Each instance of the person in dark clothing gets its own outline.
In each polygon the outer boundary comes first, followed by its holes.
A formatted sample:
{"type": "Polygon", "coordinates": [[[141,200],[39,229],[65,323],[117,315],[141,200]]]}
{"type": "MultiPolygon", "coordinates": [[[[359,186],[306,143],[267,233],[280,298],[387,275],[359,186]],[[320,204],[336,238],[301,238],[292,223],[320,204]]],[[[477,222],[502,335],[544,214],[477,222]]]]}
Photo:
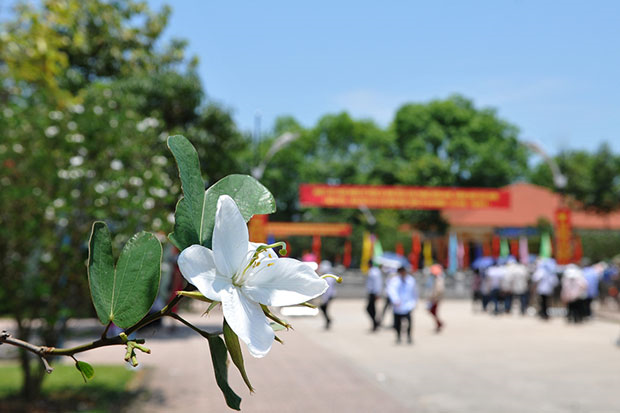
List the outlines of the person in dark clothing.
{"type": "Polygon", "coordinates": [[[371,319],[373,332],[377,331],[380,324],[380,322],[377,317],[376,306],[377,300],[381,293],[383,282],[381,269],[373,265],[372,260],[369,264],[370,269],[369,270],[366,286],[368,295],[368,301],[366,310],[371,319]]]}

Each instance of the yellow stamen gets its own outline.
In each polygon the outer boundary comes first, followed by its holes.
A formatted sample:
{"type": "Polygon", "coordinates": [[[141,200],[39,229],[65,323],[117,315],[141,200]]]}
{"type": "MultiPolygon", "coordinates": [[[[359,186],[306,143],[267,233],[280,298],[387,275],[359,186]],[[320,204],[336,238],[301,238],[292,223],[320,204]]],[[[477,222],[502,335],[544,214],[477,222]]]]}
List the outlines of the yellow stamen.
{"type": "Polygon", "coordinates": [[[330,274],[326,274],[319,277],[323,279],[330,278],[332,278],[336,280],[338,283],[342,283],[343,280],[342,277],[336,276],[338,275],[330,274]]]}

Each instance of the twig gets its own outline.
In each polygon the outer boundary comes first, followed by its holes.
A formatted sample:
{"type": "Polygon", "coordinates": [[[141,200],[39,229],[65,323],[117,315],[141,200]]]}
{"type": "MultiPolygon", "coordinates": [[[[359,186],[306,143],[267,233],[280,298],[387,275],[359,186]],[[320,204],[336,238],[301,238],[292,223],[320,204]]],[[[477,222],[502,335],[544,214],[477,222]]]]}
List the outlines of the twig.
{"type": "Polygon", "coordinates": [[[48,354],[49,347],[42,346],[38,346],[19,339],[13,338],[9,332],[3,330],[0,334],[0,344],[4,344],[4,343],[19,347],[35,354],[40,358],[44,366],[47,373],[51,373],[53,369],[45,357],[46,354],[48,354]]]}
{"type": "Polygon", "coordinates": [[[205,338],[211,338],[221,334],[221,332],[217,333],[210,333],[200,329],[187,321],[179,315],[175,313],[170,313],[166,315],[177,320],[188,327],[196,332],[205,338]]]}
{"type": "Polygon", "coordinates": [[[101,338],[104,339],[107,337],[107,334],[112,324],[112,321],[111,321],[106,325],[105,329],[102,334],[101,338]]]}

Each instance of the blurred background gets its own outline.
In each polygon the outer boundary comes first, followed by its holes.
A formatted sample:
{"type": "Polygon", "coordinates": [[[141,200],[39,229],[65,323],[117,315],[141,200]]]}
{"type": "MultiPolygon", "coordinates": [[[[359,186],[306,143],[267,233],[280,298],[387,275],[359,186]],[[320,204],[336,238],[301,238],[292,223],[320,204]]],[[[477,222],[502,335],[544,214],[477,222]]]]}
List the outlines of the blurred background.
{"type": "MultiPolygon", "coordinates": [[[[332,347],[318,350],[331,363],[321,367],[324,375],[336,367],[353,392],[367,387],[368,404],[328,404],[323,411],[374,411],[370,406],[419,411],[523,410],[517,395],[529,392],[525,378],[512,394],[509,381],[492,394],[458,394],[459,382],[445,384],[439,395],[415,380],[416,366],[439,388],[450,374],[433,376],[446,353],[453,354],[456,365],[467,359],[483,384],[502,372],[480,366],[478,356],[512,351],[517,366],[523,346],[498,343],[499,351],[484,350],[493,328],[538,335],[536,281],[530,281],[532,311],[526,323],[512,318],[500,327],[479,313],[474,320],[468,300],[482,286],[487,265],[471,266],[483,256],[503,265],[511,254],[535,274],[537,257],[555,260],[554,273],[560,277],[571,262],[584,269],[600,262],[595,303],[599,315],[580,331],[563,332],[566,312],[558,281],[550,314],[558,320],[538,336],[546,358],[523,364],[530,367],[563,366],[537,384],[548,390],[571,372],[598,385],[582,401],[558,393],[533,411],[614,411],[611,393],[595,393],[619,383],[600,367],[618,359],[618,266],[620,255],[620,170],[617,73],[618,3],[450,1],[432,4],[318,1],[311,4],[196,2],[73,0],[12,1],[0,1],[0,311],[2,325],[19,337],[55,346],[93,334],[95,327],[85,268],[88,236],[93,220],[106,220],[118,250],[131,235],[142,229],[160,234],[162,242],[172,229],[174,207],[181,193],[176,166],[164,143],[169,135],[184,134],[197,148],[207,186],[232,172],[254,175],[276,196],[278,212],[253,224],[254,237],[287,241],[289,255],[319,262],[328,259],[345,278],[332,310],[335,327],[318,341],[332,347]],[[371,258],[376,264],[402,262],[416,277],[422,297],[432,291],[430,265],[439,262],[446,270],[447,326],[444,343],[432,347],[428,366],[408,353],[393,353],[390,331],[356,355],[331,350],[369,337],[355,335],[367,329],[365,276],[371,258]],[[442,187],[446,192],[485,188],[510,200],[500,206],[448,204],[422,209],[373,205],[377,197],[342,208],[300,201],[300,184],[442,187]],[[562,370],[576,354],[555,352],[562,334],[569,334],[577,352],[593,354],[578,368],[562,370]],[[459,329],[449,338],[451,323],[482,335],[479,342],[470,342],[472,354],[458,359],[459,329]],[[391,372],[388,359],[374,366],[378,353],[412,364],[409,376],[391,372]],[[338,335],[338,313],[349,327],[338,335]],[[286,226],[292,223],[316,223],[317,227],[286,226]]],[[[150,388],[149,381],[119,364],[100,374],[100,384],[81,385],[76,371],[56,372],[46,381],[41,366],[26,354],[1,348],[0,411],[103,411],[128,406],[156,411],[154,403],[169,409],[177,391],[150,388]]],[[[249,411],[300,411],[317,401],[295,393],[299,405],[278,405],[286,395],[252,396],[249,411]]],[[[166,246],[168,255],[160,302],[182,287],[171,246],[166,246]]],[[[286,359],[309,345],[299,338],[275,356],[277,368],[289,369],[286,359]]],[[[269,373],[269,357],[250,367],[258,384],[269,373]]],[[[300,319],[315,341],[322,324],[318,317],[300,319]]],[[[165,330],[167,344],[188,338],[182,333],[165,330]]],[[[505,364],[502,375],[521,375],[505,364]]],[[[582,388],[577,378],[563,389],[582,388]]],[[[421,303],[418,317],[428,318],[421,303]]]]}

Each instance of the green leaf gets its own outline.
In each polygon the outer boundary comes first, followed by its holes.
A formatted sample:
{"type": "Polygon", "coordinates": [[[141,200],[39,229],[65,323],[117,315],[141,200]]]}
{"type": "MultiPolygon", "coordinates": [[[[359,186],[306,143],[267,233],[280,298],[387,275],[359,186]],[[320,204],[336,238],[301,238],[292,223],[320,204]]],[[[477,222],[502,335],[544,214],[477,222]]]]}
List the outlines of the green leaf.
{"type": "Polygon", "coordinates": [[[240,346],[238,337],[234,331],[230,327],[224,319],[223,330],[225,343],[232,360],[235,365],[238,369],[241,374],[244,381],[251,393],[255,391],[254,390],[250,382],[245,369],[242,351],[240,346]]]}
{"type": "Polygon", "coordinates": [[[210,248],[218,199],[222,195],[229,195],[236,203],[240,211],[246,222],[250,220],[253,215],[258,214],[270,214],[276,211],[275,199],[269,190],[253,177],[246,175],[233,174],[225,177],[218,181],[205,192],[205,203],[201,229],[202,237],[202,245],[210,248]]]}
{"type": "Polygon", "coordinates": [[[75,365],[76,369],[80,372],[85,382],[89,381],[88,380],[93,378],[95,374],[94,368],[88,363],[81,361],[76,361],[75,365]]]}
{"type": "Polygon", "coordinates": [[[193,244],[200,244],[210,249],[218,198],[222,195],[229,195],[237,204],[246,222],[255,214],[269,214],[275,212],[276,207],[274,197],[258,180],[246,175],[230,175],[222,179],[205,191],[197,153],[192,144],[184,137],[180,135],[168,137],[168,146],[176,160],[182,185],[183,195],[176,206],[174,232],[170,234],[169,238],[174,245],[181,250],[193,244]]]}
{"type": "Polygon", "coordinates": [[[155,299],[158,291],[161,272],[162,249],[160,243],[154,235],[146,232],[137,233],[126,243],[114,269],[110,232],[104,222],[94,222],[89,245],[88,277],[92,299],[99,319],[103,324],[107,324],[111,321],[121,328],[128,328],[135,324],[147,314],[155,299]]]}
{"type": "Polygon", "coordinates": [[[167,144],[176,161],[182,186],[182,190],[184,195],[176,205],[174,232],[169,235],[170,240],[181,250],[191,245],[200,243],[200,229],[204,204],[205,184],[200,171],[200,165],[197,152],[191,143],[184,137],[180,135],[176,135],[168,138],[167,144]]]}
{"type": "Polygon", "coordinates": [[[213,366],[217,385],[221,390],[225,398],[227,406],[235,410],[240,410],[241,398],[232,390],[228,384],[227,355],[227,350],[224,341],[218,336],[210,336],[208,339],[213,366]]]}

